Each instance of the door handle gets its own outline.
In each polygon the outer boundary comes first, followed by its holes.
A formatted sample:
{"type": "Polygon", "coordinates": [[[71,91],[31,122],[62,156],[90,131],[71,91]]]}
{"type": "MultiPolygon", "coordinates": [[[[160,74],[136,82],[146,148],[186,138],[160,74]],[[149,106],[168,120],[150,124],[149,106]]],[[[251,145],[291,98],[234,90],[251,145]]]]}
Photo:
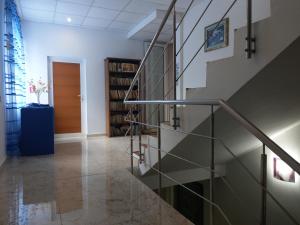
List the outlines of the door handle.
{"type": "Polygon", "coordinates": [[[85,101],[84,100],[83,98],[80,94],[76,96],[79,97],[81,102],[85,101]]]}

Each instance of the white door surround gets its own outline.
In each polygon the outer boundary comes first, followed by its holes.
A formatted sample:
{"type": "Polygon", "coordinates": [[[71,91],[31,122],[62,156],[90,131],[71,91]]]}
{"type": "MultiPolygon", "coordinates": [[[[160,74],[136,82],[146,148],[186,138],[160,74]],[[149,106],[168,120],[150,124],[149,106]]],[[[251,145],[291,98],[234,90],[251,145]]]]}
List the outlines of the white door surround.
{"type": "Polygon", "coordinates": [[[83,59],[74,58],[70,57],[58,57],[48,56],[48,79],[49,89],[48,98],[49,104],[50,106],[54,106],[53,88],[53,62],[70,63],[76,63],[80,64],[80,84],[81,94],[80,92],[81,98],[81,133],[67,134],[59,134],[54,136],[57,138],[71,138],[86,137],[87,135],[87,103],[86,98],[87,100],[86,93],[86,61],[83,59]]]}

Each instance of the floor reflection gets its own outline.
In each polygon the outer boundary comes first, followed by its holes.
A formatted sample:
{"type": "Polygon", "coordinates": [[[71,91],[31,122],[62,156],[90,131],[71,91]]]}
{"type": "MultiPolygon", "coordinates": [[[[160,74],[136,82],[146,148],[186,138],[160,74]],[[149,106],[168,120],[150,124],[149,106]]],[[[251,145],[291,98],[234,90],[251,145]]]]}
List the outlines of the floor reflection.
{"type": "Polygon", "coordinates": [[[147,224],[155,225],[192,224],[162,201],[147,187],[135,178],[128,172],[129,162],[128,156],[124,151],[130,140],[123,138],[109,139],[105,137],[93,140],[69,143],[62,143],[56,144],[56,152],[55,156],[30,157],[10,159],[0,168],[0,224],[32,225],[100,225],[121,225],[125,224],[132,225],[137,224],[142,225],[147,224]]]}

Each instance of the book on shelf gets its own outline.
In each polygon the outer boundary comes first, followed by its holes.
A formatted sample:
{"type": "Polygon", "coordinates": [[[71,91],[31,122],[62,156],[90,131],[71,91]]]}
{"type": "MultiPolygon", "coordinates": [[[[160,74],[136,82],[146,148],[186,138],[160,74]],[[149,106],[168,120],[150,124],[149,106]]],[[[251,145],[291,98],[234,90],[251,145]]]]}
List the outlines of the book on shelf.
{"type": "Polygon", "coordinates": [[[125,117],[120,115],[115,115],[111,116],[111,123],[114,124],[121,124],[125,123],[125,117]]]}
{"type": "MultiPolygon", "coordinates": [[[[124,100],[127,92],[126,90],[110,90],[110,97],[112,101],[117,100],[124,100]]],[[[138,97],[138,92],[137,90],[133,90],[129,93],[128,98],[131,99],[137,99],[138,97]]]]}
{"type": "Polygon", "coordinates": [[[111,77],[110,80],[110,85],[123,86],[130,86],[132,82],[133,79],[131,78],[123,78],[111,77]]]}
{"type": "Polygon", "coordinates": [[[111,136],[121,136],[125,135],[125,134],[130,127],[129,125],[123,125],[125,126],[117,127],[112,126],[111,129],[111,136]]]}
{"type": "Polygon", "coordinates": [[[138,64],[128,63],[122,63],[110,62],[109,65],[109,72],[122,72],[133,73],[137,72],[137,71],[139,67],[139,65],[138,64]]]}
{"type": "Polygon", "coordinates": [[[124,104],[123,102],[110,102],[110,107],[111,111],[129,111],[131,108],[134,112],[135,111],[137,110],[137,106],[133,106],[128,104],[124,104]]]}
{"type": "MultiPolygon", "coordinates": [[[[138,112],[138,107],[134,107],[123,103],[124,100],[129,88],[132,83],[135,74],[139,68],[140,60],[130,59],[111,58],[107,58],[106,61],[106,104],[107,110],[106,114],[108,119],[107,124],[107,134],[110,136],[120,136],[124,135],[127,131],[129,127],[129,122],[127,122],[125,117],[127,116],[129,111],[132,109],[135,114],[138,112]]],[[[128,99],[133,100],[138,99],[139,94],[137,85],[135,85],[132,90],[128,95],[128,99]]]]}

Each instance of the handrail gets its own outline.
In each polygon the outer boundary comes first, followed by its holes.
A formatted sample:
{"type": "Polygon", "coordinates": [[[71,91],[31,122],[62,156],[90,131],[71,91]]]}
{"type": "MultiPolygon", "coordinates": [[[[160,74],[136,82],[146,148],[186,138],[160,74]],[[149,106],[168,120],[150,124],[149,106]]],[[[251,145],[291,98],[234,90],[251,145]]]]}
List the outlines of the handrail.
{"type": "MultiPolygon", "coordinates": [[[[180,130],[169,129],[169,128],[162,127],[154,124],[146,124],[146,123],[138,122],[133,120],[126,120],[126,121],[135,124],[145,125],[151,127],[170,131],[175,133],[182,133],[183,134],[194,136],[208,140],[213,140],[216,141],[223,146],[227,152],[233,157],[234,160],[236,160],[237,162],[245,171],[251,179],[264,191],[265,191],[269,196],[275,202],[282,211],[284,211],[291,221],[293,221],[294,224],[300,225],[300,223],[296,220],[295,217],[290,214],[289,212],[265,186],[262,185],[262,183],[256,177],[253,172],[238,158],[238,156],[233,153],[232,150],[224,142],[223,140],[215,137],[210,137],[211,136],[201,135],[201,134],[193,133],[191,132],[180,131],[180,130]]],[[[151,148],[154,148],[156,151],[165,152],[168,155],[179,159],[188,162],[189,163],[195,165],[198,163],[193,162],[168,152],[168,153],[162,150],[153,146],[149,146],[151,151],[151,148]]],[[[226,179],[222,179],[222,176],[221,178],[225,184],[231,190],[231,192],[236,195],[237,199],[242,203],[241,199],[239,199],[239,196],[235,194],[235,192],[232,186],[230,185],[230,183],[226,183],[226,179]]],[[[215,169],[208,169],[216,174],[218,174],[216,173],[215,169]]],[[[199,167],[200,164],[197,165],[199,168],[206,169],[204,167],[201,166],[199,167]]],[[[151,168],[154,168],[150,166],[151,168]]]]}
{"type": "Polygon", "coordinates": [[[158,30],[155,35],[151,42],[149,47],[141,63],[139,68],[136,73],[135,77],[134,77],[129,89],[126,94],[125,99],[126,101],[128,98],[129,94],[132,90],[146,62],[159,37],[172,11],[175,6],[177,0],[172,0],[172,1],[161,23],[158,30]]]}
{"type": "Polygon", "coordinates": [[[198,100],[144,100],[138,101],[124,100],[125,105],[126,104],[130,104],[145,105],[147,104],[156,105],[160,104],[165,105],[209,105],[207,106],[216,105],[220,105],[219,100],[209,99],[204,99],[200,101],[198,100]]]}
{"type": "Polygon", "coordinates": [[[125,100],[124,103],[126,104],[147,105],[145,104],[160,105],[204,105],[208,106],[215,105],[219,105],[223,109],[237,121],[246,129],[251,133],[264,144],[273,152],[279,157],[296,172],[300,175],[300,163],[292,157],[277,144],[251,122],[230,106],[229,106],[227,102],[221,99],[217,100],[172,100],[162,101],[158,100],[152,101],[131,101],[125,100]]]}
{"type": "Polygon", "coordinates": [[[285,151],[277,144],[272,140],[264,133],[251,122],[234,109],[227,104],[224,100],[219,100],[220,106],[229,114],[241,124],[251,133],[263,143],[273,152],[279,157],[294,170],[300,175],[300,163],[298,162],[285,151]]]}

